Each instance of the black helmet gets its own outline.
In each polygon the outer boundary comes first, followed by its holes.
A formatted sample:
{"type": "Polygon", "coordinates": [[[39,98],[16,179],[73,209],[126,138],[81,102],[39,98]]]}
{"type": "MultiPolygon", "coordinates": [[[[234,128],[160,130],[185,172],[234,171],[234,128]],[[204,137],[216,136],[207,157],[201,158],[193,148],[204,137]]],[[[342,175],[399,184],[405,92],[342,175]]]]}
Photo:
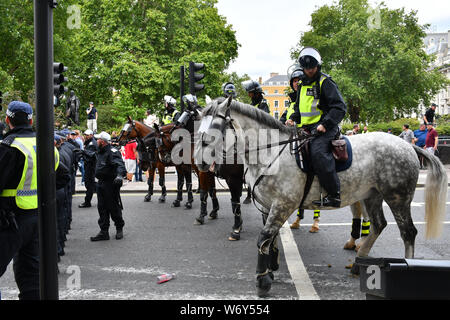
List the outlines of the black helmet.
{"type": "Polygon", "coordinates": [[[237,95],[235,86],[232,82],[228,82],[224,84],[223,83],[222,89],[224,93],[225,97],[229,97],[231,95],[234,99],[237,95]]]}
{"type": "Polygon", "coordinates": [[[259,83],[253,80],[249,80],[242,82],[242,85],[247,92],[250,93],[248,92],[262,93],[262,89],[259,83]]]}
{"type": "Polygon", "coordinates": [[[306,47],[301,50],[301,51],[299,55],[298,61],[302,69],[311,69],[317,66],[320,67],[322,64],[322,59],[320,53],[314,48],[310,47],[306,47]]]}
{"type": "Polygon", "coordinates": [[[295,78],[299,78],[300,81],[304,76],[304,73],[302,69],[297,69],[293,71],[290,76],[290,86],[294,91],[293,85],[293,81],[295,78]]]}

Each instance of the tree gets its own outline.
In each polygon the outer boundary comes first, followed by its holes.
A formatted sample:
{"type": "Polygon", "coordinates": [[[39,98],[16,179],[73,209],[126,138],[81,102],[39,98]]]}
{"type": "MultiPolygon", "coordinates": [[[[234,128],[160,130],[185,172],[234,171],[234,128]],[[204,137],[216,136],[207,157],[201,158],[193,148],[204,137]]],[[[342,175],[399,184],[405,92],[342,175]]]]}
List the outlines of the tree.
{"type": "MultiPolygon", "coordinates": [[[[113,89],[126,94],[132,101],[131,105],[144,111],[149,109],[156,113],[162,107],[161,100],[165,94],[177,97],[179,92],[179,71],[181,65],[188,66],[189,61],[201,62],[205,64],[205,89],[201,94],[215,95],[220,92],[220,80],[229,64],[237,55],[238,44],[234,32],[214,6],[216,0],[85,0],[80,2],[82,17],[81,30],[74,35],[75,48],[78,48],[77,61],[72,71],[79,77],[73,80],[82,101],[91,100],[101,104],[113,104],[113,89]]],[[[123,110],[114,113],[116,117],[123,117],[123,110]]],[[[114,102],[115,108],[122,108],[122,103],[114,102]]]]}
{"type": "Polygon", "coordinates": [[[432,96],[445,86],[448,80],[436,70],[428,70],[433,57],[426,54],[423,48],[423,38],[428,25],[418,25],[417,11],[406,12],[404,8],[391,10],[382,3],[375,10],[370,7],[367,0],[341,0],[333,5],[320,7],[311,16],[311,30],[303,34],[296,48],[291,51],[292,58],[297,58],[302,47],[311,46],[318,49],[323,59],[323,71],[330,74],[339,86],[347,104],[351,122],[366,121],[388,121],[413,112],[418,113],[419,103],[428,104],[432,96]]]}

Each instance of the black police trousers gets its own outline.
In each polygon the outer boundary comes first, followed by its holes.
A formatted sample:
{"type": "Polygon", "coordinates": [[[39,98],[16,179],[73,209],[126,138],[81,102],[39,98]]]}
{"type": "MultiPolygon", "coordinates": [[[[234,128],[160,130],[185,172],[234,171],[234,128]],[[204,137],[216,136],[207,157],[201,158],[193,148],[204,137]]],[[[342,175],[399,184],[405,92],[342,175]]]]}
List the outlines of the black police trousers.
{"type": "Polygon", "coordinates": [[[86,190],[85,203],[87,204],[91,204],[91,202],[93,195],[96,190],[95,173],[95,168],[93,169],[89,167],[86,166],[85,173],[85,186],[86,190]]]}
{"type": "Polygon", "coordinates": [[[16,220],[19,230],[10,229],[4,230],[0,230],[0,277],[3,275],[12,259],[13,259],[13,269],[15,278],[19,291],[19,300],[40,300],[39,287],[39,245],[38,222],[38,217],[37,212],[26,214],[16,214],[16,220]]]}
{"type": "Polygon", "coordinates": [[[340,192],[340,183],[339,178],[336,172],[335,164],[335,160],[332,154],[332,150],[331,141],[334,140],[339,129],[338,127],[334,127],[324,133],[322,133],[311,141],[310,148],[311,160],[314,172],[318,177],[321,186],[326,190],[328,195],[334,196],[340,192]]]}
{"type": "Polygon", "coordinates": [[[107,181],[99,180],[97,184],[97,192],[98,206],[99,218],[98,223],[102,232],[108,232],[110,224],[110,218],[112,219],[115,225],[116,229],[122,229],[125,223],[122,217],[122,210],[119,204],[120,188],[113,184],[112,181],[107,181]]]}

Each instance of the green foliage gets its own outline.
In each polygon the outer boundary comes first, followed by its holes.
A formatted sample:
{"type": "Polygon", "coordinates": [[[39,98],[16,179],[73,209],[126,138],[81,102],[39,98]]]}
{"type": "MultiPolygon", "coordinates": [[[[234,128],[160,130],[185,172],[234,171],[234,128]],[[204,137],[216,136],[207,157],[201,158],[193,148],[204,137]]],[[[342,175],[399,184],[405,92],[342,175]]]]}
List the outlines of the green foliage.
{"type": "Polygon", "coordinates": [[[311,30],[303,34],[296,48],[290,54],[295,59],[303,46],[312,46],[319,50],[323,59],[323,71],[330,74],[339,86],[347,104],[350,122],[367,121],[373,122],[388,121],[418,111],[419,102],[429,105],[430,98],[449,82],[438,70],[428,70],[432,57],[427,55],[423,49],[423,39],[427,25],[419,25],[416,11],[406,12],[404,8],[391,10],[386,7],[384,3],[380,4],[380,27],[369,27],[368,21],[374,17],[367,0],[341,0],[337,3],[320,7],[311,16],[311,30]]]}
{"type": "MultiPolygon", "coordinates": [[[[390,127],[394,135],[399,135],[403,130],[403,125],[408,124],[410,129],[414,131],[414,130],[419,129],[420,123],[417,119],[406,118],[402,118],[394,121],[386,122],[371,123],[367,126],[369,132],[387,132],[390,127]]],[[[347,123],[342,126],[342,133],[346,133],[347,131],[352,130],[355,123],[347,123]]],[[[360,128],[360,134],[365,124],[359,124],[360,128]]]]}

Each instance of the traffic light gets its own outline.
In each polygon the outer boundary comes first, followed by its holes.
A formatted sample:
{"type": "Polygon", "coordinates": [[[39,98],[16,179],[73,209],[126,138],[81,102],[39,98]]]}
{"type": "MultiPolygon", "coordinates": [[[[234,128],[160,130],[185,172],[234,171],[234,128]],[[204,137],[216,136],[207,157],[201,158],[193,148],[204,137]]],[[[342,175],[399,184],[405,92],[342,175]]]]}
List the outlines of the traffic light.
{"type": "Polygon", "coordinates": [[[59,97],[63,93],[68,91],[68,89],[63,86],[62,83],[67,82],[68,80],[69,79],[62,74],[67,71],[67,67],[64,67],[63,63],[60,63],[57,62],[53,63],[53,81],[54,85],[53,89],[55,97],[59,97]]]}
{"type": "Polygon", "coordinates": [[[196,95],[196,91],[197,92],[204,89],[205,85],[203,84],[199,84],[196,82],[201,80],[206,76],[203,74],[197,73],[195,72],[201,70],[206,66],[202,63],[196,63],[191,61],[189,64],[189,90],[190,94],[195,95],[196,95]]]}

